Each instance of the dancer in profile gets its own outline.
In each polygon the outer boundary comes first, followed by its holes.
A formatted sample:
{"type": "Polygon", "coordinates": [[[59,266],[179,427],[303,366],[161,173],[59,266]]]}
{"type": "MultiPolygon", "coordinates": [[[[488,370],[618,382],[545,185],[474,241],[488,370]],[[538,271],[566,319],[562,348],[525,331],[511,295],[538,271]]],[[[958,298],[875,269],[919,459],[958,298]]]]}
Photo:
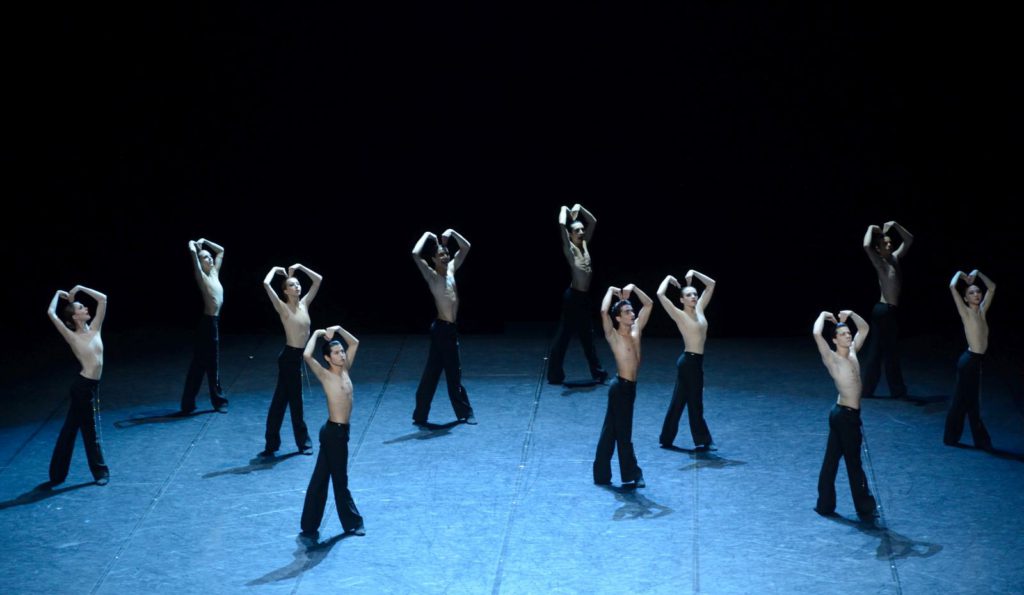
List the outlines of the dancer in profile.
{"type": "Polygon", "coordinates": [[[571,270],[571,283],[563,295],[561,318],[550,351],[547,374],[549,384],[561,384],[565,381],[564,360],[570,338],[575,334],[579,339],[593,380],[602,384],[609,376],[602,367],[597,355],[594,343],[594,332],[589,291],[592,275],[591,258],[588,247],[593,237],[597,221],[593,214],[579,204],[575,204],[571,209],[565,206],[560,207],[559,221],[563,252],[571,270]]]}
{"type": "Polygon", "coordinates": [[[980,387],[982,362],[988,347],[989,330],[987,320],[987,312],[994,296],[996,285],[983,273],[976,269],[969,274],[958,271],[950,281],[950,290],[962,322],[968,346],[958,360],[955,389],[951,406],[947,415],[943,440],[946,445],[957,445],[963,432],[964,416],[968,418],[974,445],[982,450],[992,450],[991,438],[982,421],[980,413],[980,387]],[[960,280],[964,281],[967,287],[962,295],[957,291],[957,285],[960,280]],[[984,282],[986,289],[984,293],[974,282],[979,279],[984,282]]]}
{"type": "Polygon", "coordinates": [[[219,315],[224,299],[224,291],[219,276],[224,256],[224,247],[206,239],[199,239],[188,243],[195,278],[203,299],[204,313],[195,336],[194,353],[187,375],[181,401],[181,414],[189,416],[196,408],[195,402],[204,374],[207,378],[211,402],[215,410],[223,413],[227,412],[228,402],[220,385],[219,372],[219,315]]]}
{"type": "Polygon", "coordinates": [[[304,359],[321,384],[327,400],[328,420],[319,431],[320,448],[314,470],[307,489],[301,519],[302,536],[315,541],[319,538],[318,531],[325,509],[329,480],[333,487],[337,512],[345,534],[365,535],[364,522],[355,504],[348,486],[347,463],[351,413],[353,406],[353,386],[349,375],[357,353],[359,340],[338,325],[315,331],[307,343],[303,352],[304,359]],[[326,367],[312,356],[317,340],[322,337],[326,340],[321,352],[326,367]],[[335,339],[335,335],[341,338],[345,343],[335,339]]]}
{"type": "Polygon", "coordinates": [[[863,396],[872,399],[880,378],[883,362],[891,398],[907,398],[907,390],[903,377],[899,356],[899,335],[898,308],[902,287],[902,262],[913,243],[914,238],[903,226],[894,221],[889,221],[882,226],[872,225],[868,227],[863,240],[863,247],[877,274],[880,291],[879,301],[873,308],[871,316],[872,335],[864,349],[864,366],[862,370],[863,396]],[[891,233],[894,229],[901,238],[901,245],[894,250],[891,233]]]}
{"type": "Polygon", "coordinates": [[[616,363],[617,377],[610,383],[606,414],[597,446],[593,466],[593,480],[596,485],[611,485],[611,458],[617,448],[621,480],[624,488],[642,488],[646,486],[641,467],[638,466],[631,438],[637,376],[641,358],[641,339],[643,330],[651,316],[653,301],[632,283],[622,288],[609,287],[602,302],[601,310],[604,333],[613,353],[616,363]],[[632,293],[636,294],[642,305],[639,314],[635,313],[629,299],[632,293]],[[613,296],[617,301],[612,305],[613,296]]]}
{"type": "Polygon", "coordinates": [[[442,235],[440,241],[432,232],[425,232],[412,248],[412,258],[427,284],[434,299],[437,315],[430,328],[430,348],[428,358],[416,394],[416,405],[412,416],[414,425],[426,427],[433,397],[442,371],[446,378],[448,394],[457,419],[468,424],[476,424],[477,420],[465,389],[461,382],[461,366],[456,318],[459,304],[455,273],[463,264],[471,246],[465,238],[453,229],[447,229],[442,235]],[[457,247],[454,256],[450,256],[448,246],[453,239],[457,247]]]}
{"type": "Polygon", "coordinates": [[[876,513],[876,502],[869,489],[861,461],[862,425],[860,416],[861,394],[860,370],[857,356],[869,331],[869,326],[860,316],[848,309],[839,313],[838,321],[831,312],[822,311],[814,324],[812,332],[823,362],[833,380],[838,391],[838,398],[829,415],[829,431],[826,451],[819,475],[818,486],[818,498],[815,510],[820,514],[827,516],[834,514],[836,503],[835,480],[840,459],[845,460],[850,487],[856,511],[861,517],[873,517],[876,513]],[[832,341],[836,350],[831,349],[823,335],[825,322],[833,323],[832,341]],[[846,320],[850,320],[856,325],[857,335],[852,334],[846,320]]]}
{"type": "Polygon", "coordinates": [[[98,388],[103,368],[103,346],[101,332],[107,309],[107,295],[77,284],[71,291],[56,291],[47,310],[47,314],[70,348],[81,366],[81,370],[70,387],[70,402],[67,415],[58,437],[50,463],[48,488],[63,483],[68,475],[76,437],[80,429],[90,471],[97,485],[104,486],[109,482],[110,471],[105,462],[97,428],[99,409],[98,388]],[[88,308],[76,300],[79,291],[96,301],[96,317],[92,317],[88,308]]]}
{"type": "Polygon", "coordinates": [[[278,379],[268,412],[265,435],[265,450],[259,454],[264,457],[272,457],[281,445],[280,431],[286,407],[290,412],[294,437],[299,453],[312,455],[312,444],[303,416],[302,385],[303,348],[309,336],[310,326],[309,308],[316,296],[322,281],[322,276],[302,264],[296,263],[286,270],[282,267],[274,267],[266,275],[263,284],[272,304],[279,315],[286,337],[286,342],[278,358],[278,379]],[[302,297],[302,285],[295,275],[298,271],[304,273],[313,281],[309,291],[302,297]],[[284,277],[281,287],[282,300],[272,285],[273,278],[279,274],[284,277]]]}
{"type": "Polygon", "coordinates": [[[710,301],[715,288],[715,280],[691,268],[685,275],[687,286],[681,287],[677,279],[670,275],[663,280],[657,293],[660,302],[676,324],[684,342],[684,351],[677,361],[677,377],[671,401],[664,421],[659,440],[662,447],[670,448],[676,436],[683,409],[688,407],[689,423],[692,438],[698,450],[708,450],[713,448],[713,441],[703,414],[703,390],[704,384],[703,369],[704,347],[707,335],[708,324],[704,311],[710,301]],[[676,307],[666,295],[669,285],[680,288],[682,309],[676,307]],[[691,285],[695,277],[706,287],[698,299],[697,289],[691,285]]]}

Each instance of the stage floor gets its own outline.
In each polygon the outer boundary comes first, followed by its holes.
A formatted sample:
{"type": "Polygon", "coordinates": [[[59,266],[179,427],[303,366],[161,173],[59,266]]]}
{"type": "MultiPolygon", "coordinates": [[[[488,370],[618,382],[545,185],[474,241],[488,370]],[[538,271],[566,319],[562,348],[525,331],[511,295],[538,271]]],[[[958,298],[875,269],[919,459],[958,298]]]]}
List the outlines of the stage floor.
{"type": "MultiPolygon", "coordinates": [[[[198,415],[173,419],[190,355],[187,336],[109,338],[101,392],[101,438],[112,476],[107,487],[93,485],[79,438],[67,483],[48,492],[33,489],[47,478],[48,461],[67,407],[66,390],[78,369],[66,354],[38,366],[23,361],[1,395],[6,412],[0,434],[0,530],[6,542],[0,565],[0,589],[5,593],[695,593],[1019,593],[1024,591],[1024,435],[1019,372],[1007,359],[986,360],[982,411],[998,453],[944,446],[940,440],[959,347],[922,340],[905,346],[904,370],[914,401],[864,400],[864,467],[882,512],[875,522],[862,522],[855,516],[843,466],[836,481],[839,517],[825,518],[812,511],[835,391],[811,339],[710,339],[705,359],[705,415],[719,451],[693,453],[685,414],[674,450],[659,449],[658,436],[673,385],[680,340],[645,338],[634,420],[634,446],[648,486],[635,492],[619,488],[617,460],[613,459],[614,488],[592,485],[591,464],[606,405],[607,386],[568,390],[545,383],[546,338],[524,330],[501,335],[466,335],[462,341],[464,382],[480,425],[455,424],[442,379],[429,419],[439,428],[422,431],[411,425],[414,393],[429,347],[426,335],[364,335],[352,376],[356,388],[349,458],[350,489],[366,523],[366,537],[343,536],[331,497],[316,546],[298,541],[300,511],[316,457],[297,455],[287,415],[278,458],[260,461],[267,409],[274,386],[280,336],[229,335],[222,339],[222,382],[231,401],[228,415],[211,412],[204,386],[198,415]]],[[[306,421],[314,438],[326,415],[323,392],[309,373],[304,396],[306,421]]],[[[579,346],[571,343],[566,366],[569,378],[586,376],[579,346]]],[[[613,368],[606,344],[598,340],[603,363],[613,368]]]]}

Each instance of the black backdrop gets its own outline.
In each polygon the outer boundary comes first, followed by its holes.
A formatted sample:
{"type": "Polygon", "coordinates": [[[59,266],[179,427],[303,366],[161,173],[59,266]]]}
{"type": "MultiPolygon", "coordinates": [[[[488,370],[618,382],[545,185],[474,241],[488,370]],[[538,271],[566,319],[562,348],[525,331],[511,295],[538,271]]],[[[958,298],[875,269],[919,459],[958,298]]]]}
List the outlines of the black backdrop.
{"type": "MultiPolygon", "coordinates": [[[[609,283],[635,282],[652,294],[663,275],[695,267],[720,281],[709,315],[716,336],[804,335],[819,310],[851,307],[866,314],[877,297],[877,282],[859,243],[867,224],[896,219],[918,239],[906,262],[906,335],[936,332],[956,341],[960,326],[945,286],[955,269],[980,267],[1001,285],[992,316],[993,340],[1013,349],[1019,314],[1021,244],[1013,208],[1020,195],[1021,120],[1018,48],[1009,15],[975,10],[806,5],[760,6],[699,2],[664,13],[622,5],[340,8],[245,2],[229,6],[16,7],[8,24],[6,195],[2,246],[14,269],[7,294],[6,348],[52,332],[43,312],[54,289],[82,283],[110,293],[109,329],[191,328],[201,310],[186,251],[187,239],[205,236],[226,245],[224,326],[227,332],[280,330],[259,282],[270,266],[302,262],[326,275],[313,322],[342,322],[356,333],[424,331],[432,312],[429,296],[407,254],[420,232],[455,227],[473,242],[473,252],[460,275],[463,328],[469,332],[498,332],[514,321],[554,321],[568,276],[554,223],[559,205],[582,202],[597,215],[595,300],[609,283]]],[[[652,333],[674,333],[664,314],[655,317],[652,333]]]]}

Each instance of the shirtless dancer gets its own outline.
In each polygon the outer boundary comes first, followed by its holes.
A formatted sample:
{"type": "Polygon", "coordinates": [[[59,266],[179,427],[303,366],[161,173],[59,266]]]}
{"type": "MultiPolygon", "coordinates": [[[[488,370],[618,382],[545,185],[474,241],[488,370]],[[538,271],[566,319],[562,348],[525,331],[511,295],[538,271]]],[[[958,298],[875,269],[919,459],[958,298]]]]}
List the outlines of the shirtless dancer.
{"type": "Polygon", "coordinates": [[[265,434],[266,446],[259,456],[270,457],[281,447],[280,431],[286,407],[290,410],[294,437],[299,453],[312,455],[312,444],[303,416],[302,387],[302,353],[309,335],[310,325],[309,308],[317,294],[323,277],[302,264],[296,263],[286,270],[282,267],[274,267],[267,274],[263,282],[264,287],[280,319],[286,335],[286,343],[278,357],[278,379],[268,413],[265,434]],[[294,274],[300,271],[304,273],[313,281],[309,291],[303,297],[301,284],[294,274]],[[284,277],[281,287],[285,300],[280,298],[271,283],[274,277],[279,274],[284,277]]]}
{"type": "Polygon", "coordinates": [[[68,474],[76,436],[80,428],[89,466],[96,484],[103,486],[109,482],[109,469],[105,463],[97,430],[98,400],[98,388],[103,366],[103,347],[101,332],[107,306],[107,295],[77,284],[70,292],[59,290],[54,294],[47,312],[49,317],[69,346],[82,368],[70,388],[70,402],[68,412],[54,449],[49,468],[49,488],[64,482],[68,474]],[[97,301],[96,315],[91,324],[89,309],[74,299],[79,291],[97,301]],[[59,317],[57,312],[58,302],[65,301],[59,317]]]}
{"type": "Polygon", "coordinates": [[[912,245],[914,238],[905,228],[895,221],[889,221],[880,228],[876,225],[869,226],[863,240],[863,247],[877,274],[881,294],[871,313],[871,326],[875,330],[864,351],[864,367],[861,374],[864,398],[872,398],[880,378],[883,362],[890,393],[893,398],[905,398],[907,394],[899,359],[899,344],[898,305],[902,287],[902,261],[912,245]],[[894,250],[890,234],[891,230],[896,230],[902,240],[900,247],[894,250]]]}
{"type": "Polygon", "coordinates": [[[676,324],[684,340],[684,351],[677,361],[677,377],[671,402],[664,421],[659,441],[663,448],[671,447],[678,431],[679,422],[684,408],[689,407],[689,425],[692,438],[699,451],[713,449],[713,441],[703,414],[703,357],[708,325],[704,312],[714,291],[716,281],[691,268],[685,275],[687,287],[681,287],[677,279],[670,275],[663,280],[657,293],[660,302],[676,324]],[[681,289],[682,309],[677,308],[666,295],[670,284],[681,289]],[[695,276],[706,287],[699,297],[691,282],[695,276]]]}
{"type": "Polygon", "coordinates": [[[616,362],[617,376],[609,386],[607,410],[596,450],[593,471],[594,483],[598,485],[611,485],[611,457],[617,447],[621,481],[625,488],[641,488],[645,486],[642,470],[638,465],[631,439],[637,375],[641,357],[641,334],[651,315],[653,301],[632,283],[622,288],[609,287],[602,302],[601,316],[605,337],[611,348],[616,362]],[[629,297],[634,292],[640,299],[642,306],[638,314],[634,313],[629,297]],[[612,297],[619,299],[612,307],[612,297]]]}
{"type": "Polygon", "coordinates": [[[839,393],[837,401],[829,415],[829,432],[826,452],[819,475],[817,504],[814,510],[823,515],[834,515],[836,503],[835,482],[840,458],[844,458],[851,491],[857,514],[868,518],[875,514],[876,502],[869,489],[861,461],[861,450],[862,438],[860,413],[861,395],[861,383],[857,355],[869,331],[869,326],[860,316],[850,310],[840,311],[838,322],[833,314],[822,311],[814,324],[812,332],[823,362],[830,374],[839,393]],[[832,341],[835,346],[835,352],[830,348],[822,335],[826,321],[835,324],[832,341]],[[846,323],[848,319],[853,321],[858,331],[855,337],[846,323]]]}
{"type": "Polygon", "coordinates": [[[471,247],[470,243],[460,234],[451,228],[442,233],[440,243],[433,233],[425,232],[412,249],[412,257],[426,282],[435,301],[437,316],[431,325],[430,334],[431,343],[427,362],[416,392],[416,405],[413,414],[413,424],[420,426],[426,425],[432,401],[442,370],[445,374],[449,398],[458,420],[470,424],[477,424],[476,419],[466,391],[461,382],[461,367],[456,320],[459,302],[454,273],[461,267],[471,247]],[[454,257],[450,257],[448,247],[450,240],[454,240],[457,246],[454,257]],[[424,260],[424,252],[428,253],[432,266],[424,260]]]}
{"type": "Polygon", "coordinates": [[[559,215],[560,233],[564,255],[570,267],[572,278],[570,287],[566,289],[563,298],[561,319],[550,351],[547,375],[549,384],[562,384],[565,378],[564,369],[564,359],[570,338],[574,334],[579,337],[593,380],[604,383],[608,375],[603,369],[598,358],[594,344],[594,334],[589,289],[592,277],[591,258],[587,245],[592,241],[597,219],[579,203],[570,208],[562,206],[559,215]]]}
{"type": "Polygon", "coordinates": [[[188,371],[181,401],[181,413],[187,415],[193,412],[196,407],[195,401],[201,384],[203,375],[207,376],[211,402],[215,410],[223,413],[227,412],[228,401],[224,396],[219,379],[219,313],[223,304],[224,292],[219,277],[224,255],[224,247],[205,239],[189,241],[189,246],[195,278],[203,299],[204,307],[204,315],[195,336],[194,354],[188,371]],[[210,250],[216,253],[215,257],[211,254],[210,250]]]}
{"type": "Polygon", "coordinates": [[[958,271],[950,281],[950,289],[962,321],[968,345],[967,350],[959,357],[953,400],[945,422],[944,441],[946,445],[957,445],[963,432],[964,416],[968,417],[974,444],[979,449],[992,450],[991,439],[980,417],[980,385],[982,360],[988,346],[988,334],[987,312],[994,296],[996,285],[985,275],[976,269],[969,274],[958,271]],[[962,279],[968,285],[962,297],[957,290],[957,282],[962,279]],[[975,279],[982,279],[987,289],[984,294],[975,283],[975,279]]]}
{"type": "Polygon", "coordinates": [[[329,416],[327,421],[320,429],[320,447],[315,467],[307,489],[301,519],[302,536],[316,540],[326,504],[329,479],[333,486],[336,508],[345,534],[365,535],[364,522],[357,509],[348,486],[347,465],[350,418],[353,405],[353,388],[349,373],[356,357],[359,341],[339,325],[315,331],[306,345],[302,355],[322,385],[326,397],[329,416]],[[322,356],[327,364],[326,368],[312,356],[319,337],[324,337],[326,341],[322,349],[322,356]],[[336,334],[344,340],[344,346],[334,338],[336,334]]]}

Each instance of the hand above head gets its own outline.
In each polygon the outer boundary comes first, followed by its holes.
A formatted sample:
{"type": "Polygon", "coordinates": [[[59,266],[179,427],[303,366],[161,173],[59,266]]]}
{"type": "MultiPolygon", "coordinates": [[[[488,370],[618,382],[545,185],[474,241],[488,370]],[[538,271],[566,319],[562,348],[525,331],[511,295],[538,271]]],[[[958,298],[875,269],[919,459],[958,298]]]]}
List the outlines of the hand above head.
{"type": "Polygon", "coordinates": [[[852,313],[852,310],[843,310],[839,312],[838,320],[842,323],[845,323],[848,318],[852,313]]]}

